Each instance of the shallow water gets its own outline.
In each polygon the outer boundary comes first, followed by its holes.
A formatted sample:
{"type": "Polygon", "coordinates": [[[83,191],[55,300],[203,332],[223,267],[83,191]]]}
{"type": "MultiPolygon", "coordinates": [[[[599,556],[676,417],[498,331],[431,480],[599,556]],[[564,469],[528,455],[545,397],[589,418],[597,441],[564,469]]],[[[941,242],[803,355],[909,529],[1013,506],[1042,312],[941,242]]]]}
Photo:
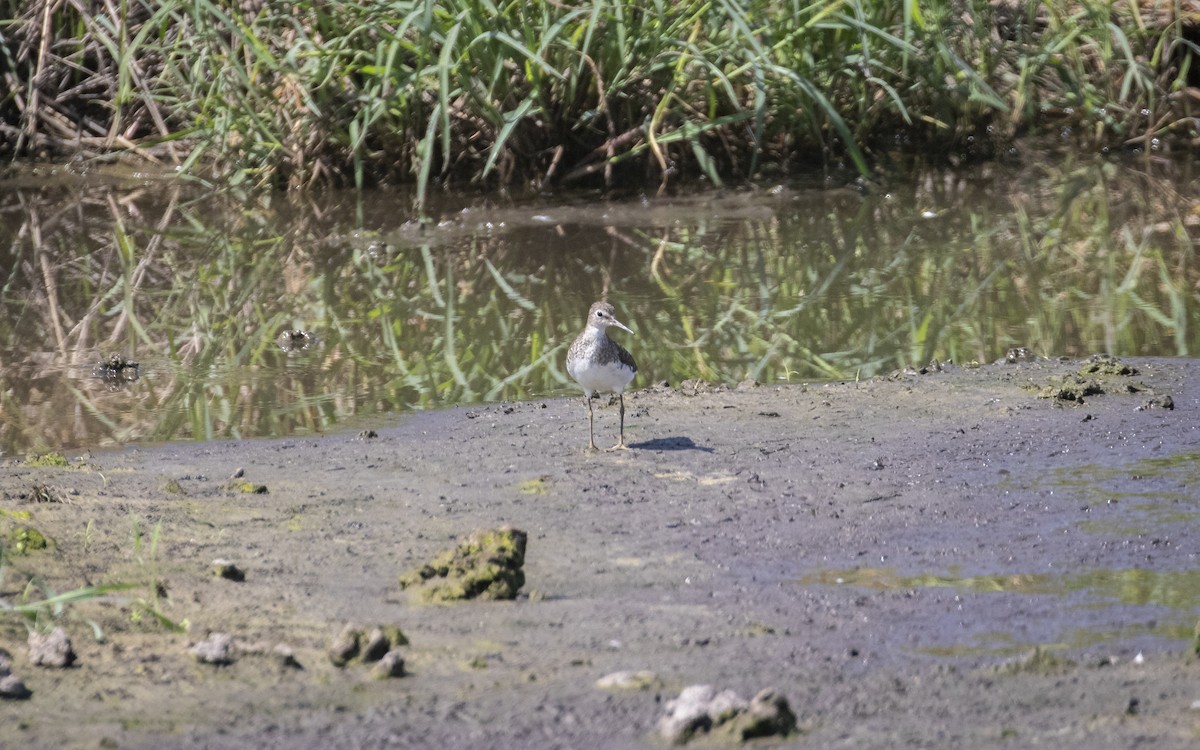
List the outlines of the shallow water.
{"type": "Polygon", "coordinates": [[[821,570],[804,576],[797,582],[804,586],[848,586],[880,591],[930,589],[948,589],[963,601],[977,601],[979,597],[1007,597],[1015,601],[1007,606],[1041,614],[1020,624],[1019,633],[990,618],[973,618],[968,632],[940,633],[920,650],[933,654],[989,656],[1020,654],[1035,646],[1074,648],[1118,642],[1128,648],[1173,647],[1191,637],[1196,623],[1195,603],[1200,592],[1200,571],[1189,569],[1170,571],[1146,569],[1091,569],[1060,573],[1036,573],[968,576],[956,573],[904,575],[893,568],[864,567],[840,570],[821,570]]]}
{"type": "Polygon", "coordinates": [[[865,377],[939,360],[990,361],[1021,345],[1042,356],[1090,354],[1194,356],[1199,352],[1196,179],[1189,164],[1034,155],[1021,166],[992,164],[966,171],[914,171],[859,188],[793,184],[667,199],[606,200],[591,194],[521,202],[465,197],[446,199],[429,222],[417,222],[406,195],[394,193],[244,196],[147,179],[116,182],[63,174],[0,184],[0,450],[4,455],[155,440],[295,434],[370,423],[375,415],[431,406],[576,393],[561,362],[590,302],[605,295],[637,336],[619,335],[641,365],[637,385],[694,378],[734,383],[750,376],[764,382],[865,377]],[[139,366],[106,383],[95,367],[115,355],[139,366]],[[310,333],[306,347],[284,352],[277,337],[296,328],[310,333]]]}

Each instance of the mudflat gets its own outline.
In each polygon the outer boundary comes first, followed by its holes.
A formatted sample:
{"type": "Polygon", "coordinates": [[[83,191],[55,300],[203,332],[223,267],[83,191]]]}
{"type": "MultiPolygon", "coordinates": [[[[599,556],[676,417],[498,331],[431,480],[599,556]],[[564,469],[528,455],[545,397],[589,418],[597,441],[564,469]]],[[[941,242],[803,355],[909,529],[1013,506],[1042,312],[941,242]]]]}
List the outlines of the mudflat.
{"type": "MultiPolygon", "coordinates": [[[[748,697],[769,686],[786,697],[799,722],[794,735],[755,742],[800,747],[1195,747],[1200,737],[1200,668],[1191,643],[1200,605],[1200,365],[1194,360],[1039,360],[913,372],[862,382],[714,387],[694,382],[627,393],[626,451],[587,452],[587,413],[581,398],[500,404],[403,415],[365,430],[287,438],[137,446],[85,455],[55,469],[9,459],[0,470],[4,533],[26,524],[50,538],[48,550],[8,555],[0,596],[8,604],[90,584],[129,581],[140,588],[70,605],[34,627],[63,626],[79,657],[69,669],[30,666],[24,619],[0,612],[0,641],[32,697],[0,702],[0,744],[5,747],[308,748],[440,747],[631,748],[663,745],[656,726],[666,703],[688,685],[707,684],[748,697]],[[399,577],[481,529],[505,525],[526,531],[525,584],[516,600],[427,605],[398,584],[399,577]],[[377,680],[364,665],[335,667],[326,652],[331,640],[350,623],[401,628],[406,676],[377,680]],[[225,665],[201,663],[190,650],[216,632],[235,644],[225,665]],[[628,689],[600,688],[596,681],[619,670],[648,671],[628,689]],[[214,560],[227,560],[245,574],[241,582],[214,575],[214,560]],[[159,616],[189,629],[174,633],[159,616]]],[[[596,408],[597,444],[616,441],[614,406],[596,408]]]]}

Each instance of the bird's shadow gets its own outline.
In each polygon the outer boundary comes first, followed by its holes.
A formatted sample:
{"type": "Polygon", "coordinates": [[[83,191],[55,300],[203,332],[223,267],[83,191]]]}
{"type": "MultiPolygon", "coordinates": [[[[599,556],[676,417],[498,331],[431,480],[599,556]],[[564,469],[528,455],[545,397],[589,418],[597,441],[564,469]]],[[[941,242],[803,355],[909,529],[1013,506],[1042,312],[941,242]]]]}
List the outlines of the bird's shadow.
{"type": "Polygon", "coordinates": [[[715,449],[696,444],[691,438],[683,436],[673,436],[660,438],[629,444],[628,448],[642,450],[695,450],[712,453],[715,449]]]}

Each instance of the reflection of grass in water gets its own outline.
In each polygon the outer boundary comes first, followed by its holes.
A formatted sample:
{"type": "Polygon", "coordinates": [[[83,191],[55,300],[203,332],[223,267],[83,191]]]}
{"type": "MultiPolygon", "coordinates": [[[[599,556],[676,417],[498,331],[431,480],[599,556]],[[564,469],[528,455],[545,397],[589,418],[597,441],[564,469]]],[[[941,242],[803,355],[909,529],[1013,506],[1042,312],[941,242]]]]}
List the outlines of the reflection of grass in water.
{"type": "Polygon", "coordinates": [[[47,352],[53,363],[81,368],[116,348],[155,366],[122,393],[101,392],[32,365],[0,371],[0,446],[79,444],[108,440],[230,437],[324,431],[349,416],[479,399],[517,399],[572,389],[560,362],[589,301],[607,288],[638,335],[626,342],[639,359],[643,383],[698,377],[733,382],[748,376],[767,381],[872,375],[932,359],[987,360],[1020,343],[1040,353],[1081,353],[1096,348],[1137,355],[1148,341],[1169,340],[1173,351],[1196,351],[1195,298],[1181,291],[1200,281],[1179,208],[1159,191],[1121,188],[1144,177],[1107,164],[1067,165],[1055,181],[1016,185],[1006,206],[938,179],[884,197],[818,193],[747,199],[737,218],[713,218],[702,208],[650,226],[639,225],[638,210],[615,214],[613,232],[583,224],[464,234],[380,250],[348,238],[341,211],[299,210],[266,202],[222,206],[165,194],[163,205],[141,197],[143,221],[103,201],[80,207],[88,219],[78,225],[28,212],[9,235],[14,260],[2,281],[7,290],[30,290],[0,298],[0,348],[22,354],[47,352]],[[274,336],[285,327],[317,331],[321,347],[288,355],[275,348],[274,336]],[[940,207],[933,219],[919,218],[922,205],[940,207]],[[44,237],[37,250],[25,242],[32,233],[44,237]]]}
{"type": "Polygon", "coordinates": [[[1173,503],[1190,498],[1165,498],[1156,494],[1154,502],[1136,503],[1132,505],[1133,513],[1121,519],[1114,520],[1098,519],[1079,522],[1078,527],[1085,532],[1132,536],[1149,533],[1155,528],[1178,527],[1182,524],[1193,524],[1200,519],[1200,508],[1181,509],[1177,506],[1164,506],[1161,502],[1165,499],[1173,503]]]}
{"type": "Polygon", "coordinates": [[[842,570],[823,570],[799,578],[801,586],[850,586],[881,590],[925,588],[949,588],[959,592],[1053,596],[1060,597],[1085,595],[1086,601],[1074,600],[1074,607],[1100,608],[1118,605],[1168,607],[1173,613],[1150,626],[1141,624],[1103,628],[1076,628],[1064,630],[1056,643],[1022,643],[1009,631],[987,631],[974,635],[972,642],[921,648],[922,652],[940,656],[1019,655],[1032,646],[1055,649],[1080,648],[1142,636],[1155,636],[1172,641],[1185,641],[1192,636],[1196,600],[1200,602],[1200,570],[1169,571],[1100,569],[1061,575],[1039,574],[1021,574],[986,576],[930,575],[904,576],[892,568],[857,568],[842,570]]]}
{"type": "Polygon", "coordinates": [[[826,570],[802,577],[798,582],[803,585],[847,585],[882,590],[917,588],[947,588],[978,593],[1006,593],[1062,596],[1077,594],[1114,600],[1125,605],[1154,605],[1190,611],[1200,599],[1200,570],[1167,572],[1138,569],[1098,569],[1079,573],[1056,575],[1042,573],[960,577],[931,574],[905,576],[890,568],[857,568],[842,570],[826,570]]]}
{"type": "Polygon", "coordinates": [[[1189,489],[1200,483],[1200,454],[1184,453],[1160,458],[1148,458],[1122,465],[1097,465],[1077,466],[1058,469],[1045,483],[1068,491],[1073,500],[1099,506],[1115,502],[1120,503],[1122,510],[1119,518],[1107,519],[1101,516],[1080,522],[1079,528],[1099,533],[1133,534],[1146,533],[1150,529],[1195,522],[1200,516],[1200,503],[1189,489]]]}
{"type": "Polygon", "coordinates": [[[800,585],[852,586],[880,590],[943,588],[974,593],[998,593],[1062,597],[1081,594],[1089,599],[1076,607],[1099,608],[1117,605],[1168,607],[1184,619],[1167,618],[1151,627],[1140,624],[1110,628],[1076,628],[1065,631],[1056,644],[1018,642],[1011,632],[995,631],[977,634],[972,644],[925,647],[920,651],[941,656],[1019,655],[1032,646],[1059,648],[1080,648],[1132,637],[1151,635],[1170,640],[1185,640],[1192,637],[1196,602],[1200,600],[1200,570],[1165,572],[1140,569],[1100,569],[1070,574],[1023,574],[972,576],[926,574],[906,576],[891,568],[858,568],[841,570],[825,570],[801,577],[800,585]]]}
{"type": "Polygon", "coordinates": [[[1145,624],[1128,625],[1102,629],[1096,628],[1072,628],[1064,631],[1055,643],[1020,642],[1011,632],[993,631],[976,634],[970,643],[932,646],[926,646],[919,649],[922,653],[945,657],[998,656],[1026,656],[1033,647],[1049,650],[1052,654],[1059,651],[1082,649],[1104,644],[1125,641],[1134,638],[1153,637],[1169,641],[1187,641],[1193,637],[1193,626],[1188,622],[1160,622],[1149,626],[1145,624]]]}
{"type": "Polygon", "coordinates": [[[1118,466],[1110,465],[1092,465],[1062,468],[1056,472],[1056,484],[1074,487],[1078,486],[1097,485],[1117,479],[1146,479],[1190,485],[1200,481],[1200,453],[1180,453],[1165,457],[1141,459],[1130,464],[1118,466]]]}

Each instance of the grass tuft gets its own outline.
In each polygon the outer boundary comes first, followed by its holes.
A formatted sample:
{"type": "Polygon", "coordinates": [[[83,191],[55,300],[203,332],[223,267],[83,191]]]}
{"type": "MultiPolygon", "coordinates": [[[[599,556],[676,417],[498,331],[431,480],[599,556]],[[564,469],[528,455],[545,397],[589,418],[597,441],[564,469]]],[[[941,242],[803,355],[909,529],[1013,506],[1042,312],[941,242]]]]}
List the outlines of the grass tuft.
{"type": "Polygon", "coordinates": [[[501,2],[478,0],[288,3],[279,0],[126,2],[97,5],[80,0],[0,0],[0,130],[0,153],[23,158],[124,155],[228,183],[300,188],[323,184],[416,183],[418,209],[438,184],[548,187],[561,184],[668,185],[683,176],[722,182],[818,168],[851,170],[865,176],[891,150],[948,152],[966,144],[981,158],[997,153],[1009,138],[1031,131],[1060,131],[1089,147],[1147,147],[1197,138],[1193,87],[1196,25],[1173,8],[1149,3],[1021,3],[990,0],[848,0],[777,3],[760,0],[501,2]]]}

